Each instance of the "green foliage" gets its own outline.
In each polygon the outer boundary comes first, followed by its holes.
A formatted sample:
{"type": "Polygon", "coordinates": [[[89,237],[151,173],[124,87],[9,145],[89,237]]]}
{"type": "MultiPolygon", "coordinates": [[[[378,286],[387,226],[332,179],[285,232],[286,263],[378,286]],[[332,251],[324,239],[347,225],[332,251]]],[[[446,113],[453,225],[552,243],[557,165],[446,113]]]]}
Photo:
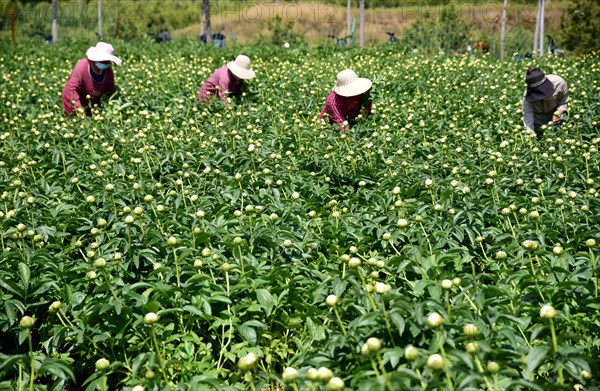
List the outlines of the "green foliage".
{"type": "Polygon", "coordinates": [[[286,42],[292,44],[298,44],[303,43],[302,36],[292,31],[295,23],[293,20],[287,20],[279,15],[275,15],[273,18],[269,19],[267,26],[270,34],[270,42],[276,45],[280,45],[286,42]]]}
{"type": "MultiPolygon", "coordinates": [[[[139,1],[103,0],[102,6],[104,36],[113,37],[118,33],[119,37],[125,39],[141,38],[150,35],[157,35],[163,30],[172,30],[186,27],[199,22],[201,13],[200,2],[184,0],[148,1],[139,1]]],[[[97,2],[93,1],[78,0],[65,2],[59,1],[59,20],[60,26],[59,33],[69,37],[94,37],[97,30],[97,2]]],[[[46,35],[50,34],[52,16],[52,7],[50,2],[36,1],[15,5],[18,11],[16,23],[20,34],[27,36],[46,35]]],[[[0,7],[0,19],[3,23],[2,28],[7,29],[12,7],[0,7]]]]}
{"type": "Polygon", "coordinates": [[[461,19],[458,7],[454,1],[441,9],[438,35],[443,49],[448,50],[457,50],[464,47],[469,33],[469,27],[465,21],[461,19]]]}
{"type": "Polygon", "coordinates": [[[404,31],[403,36],[398,43],[406,49],[416,49],[429,54],[441,51],[446,53],[459,51],[460,50],[464,51],[469,41],[469,35],[470,27],[461,17],[457,4],[452,2],[441,9],[439,16],[435,15],[425,15],[425,18],[419,19],[404,31]]]}
{"type": "MultiPolygon", "coordinates": [[[[410,0],[370,0],[365,2],[366,7],[370,8],[385,7],[395,8],[398,7],[407,8],[433,6],[446,6],[455,1],[453,0],[426,0],[422,1],[410,0]]],[[[466,4],[470,5],[475,4],[484,4],[489,2],[485,0],[473,0],[466,2],[461,2],[461,4],[466,4]]],[[[348,2],[344,0],[331,0],[327,2],[345,6],[348,2]]],[[[531,0],[511,0],[511,3],[524,4],[531,3],[531,0]]],[[[352,1],[353,6],[358,7],[358,1],[356,0],[352,1]]]]}
{"type": "Polygon", "coordinates": [[[94,118],[63,118],[59,93],[74,64],[87,50],[88,42],[47,45],[0,43],[3,57],[0,152],[0,389],[129,390],[139,385],[149,390],[327,389],[327,383],[313,378],[315,370],[342,379],[347,390],[460,389],[573,389],[576,384],[596,390],[600,363],[598,293],[600,228],[598,115],[600,96],[592,70],[598,57],[536,58],[546,73],[559,73],[572,86],[569,116],[560,129],[549,127],[542,141],[522,130],[520,109],[524,70],[532,64],[514,61],[501,63],[490,57],[404,55],[398,46],[388,45],[363,50],[270,45],[216,49],[192,40],[163,45],[115,42],[116,54],[125,60],[115,71],[118,92],[94,110],[94,118]],[[373,80],[373,112],[344,133],[316,118],[339,70],[346,66],[373,80]],[[257,76],[229,110],[198,105],[197,96],[202,80],[242,51],[249,54],[257,76]]]}
{"type": "Polygon", "coordinates": [[[569,4],[567,16],[561,19],[561,23],[562,31],[560,36],[562,40],[558,43],[567,49],[579,53],[586,53],[600,50],[600,40],[597,38],[600,37],[600,1],[596,0],[576,0],[569,4]]]}

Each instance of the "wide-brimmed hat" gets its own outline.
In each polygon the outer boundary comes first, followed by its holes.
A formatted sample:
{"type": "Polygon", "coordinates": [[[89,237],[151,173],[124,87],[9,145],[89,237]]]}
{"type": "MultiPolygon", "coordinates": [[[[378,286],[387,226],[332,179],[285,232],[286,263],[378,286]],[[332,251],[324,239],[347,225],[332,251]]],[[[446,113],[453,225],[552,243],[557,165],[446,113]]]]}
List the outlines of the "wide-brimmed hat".
{"type": "Polygon", "coordinates": [[[96,46],[90,48],[86,51],[86,55],[89,60],[94,61],[110,61],[117,65],[117,66],[121,64],[122,60],[114,55],[114,49],[112,45],[104,42],[98,42],[96,46]]]}
{"type": "Polygon", "coordinates": [[[527,89],[525,97],[527,101],[533,102],[548,99],[552,97],[554,92],[554,85],[539,68],[531,68],[533,69],[528,69],[525,80],[527,85],[527,89]]]}
{"type": "Polygon", "coordinates": [[[227,68],[237,77],[244,80],[251,79],[255,77],[255,73],[250,67],[250,60],[248,56],[242,55],[238,55],[235,60],[228,63],[227,68]]]}
{"type": "Polygon", "coordinates": [[[342,71],[337,74],[337,79],[336,84],[333,90],[335,92],[339,95],[347,97],[356,96],[364,93],[370,89],[372,85],[372,83],[369,79],[365,78],[359,78],[355,72],[351,69],[347,69],[342,71]]]}

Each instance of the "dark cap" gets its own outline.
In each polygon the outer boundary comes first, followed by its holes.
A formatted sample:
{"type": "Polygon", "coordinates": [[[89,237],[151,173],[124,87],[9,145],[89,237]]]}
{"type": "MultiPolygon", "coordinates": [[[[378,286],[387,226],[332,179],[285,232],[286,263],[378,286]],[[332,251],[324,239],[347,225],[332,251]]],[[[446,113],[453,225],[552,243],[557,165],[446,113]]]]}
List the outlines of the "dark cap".
{"type": "Polygon", "coordinates": [[[548,99],[552,97],[554,92],[554,85],[539,68],[530,68],[527,72],[525,80],[527,85],[527,89],[525,99],[532,102],[548,99]]]}

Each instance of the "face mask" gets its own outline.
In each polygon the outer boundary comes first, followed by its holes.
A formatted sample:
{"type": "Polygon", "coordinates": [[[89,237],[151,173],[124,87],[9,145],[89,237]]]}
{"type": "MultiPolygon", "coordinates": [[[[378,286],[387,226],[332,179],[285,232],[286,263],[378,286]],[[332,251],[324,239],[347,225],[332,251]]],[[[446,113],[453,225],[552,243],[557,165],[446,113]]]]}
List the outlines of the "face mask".
{"type": "Polygon", "coordinates": [[[99,62],[95,62],[96,67],[97,67],[101,70],[105,70],[111,67],[111,65],[110,63],[106,64],[99,62]]]}

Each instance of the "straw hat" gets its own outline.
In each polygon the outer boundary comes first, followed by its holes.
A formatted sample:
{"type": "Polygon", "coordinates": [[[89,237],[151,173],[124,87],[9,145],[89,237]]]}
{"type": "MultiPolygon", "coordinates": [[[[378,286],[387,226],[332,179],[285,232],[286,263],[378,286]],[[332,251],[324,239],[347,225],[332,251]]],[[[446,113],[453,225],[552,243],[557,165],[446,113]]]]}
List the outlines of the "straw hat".
{"type": "Polygon", "coordinates": [[[350,69],[347,69],[342,71],[337,74],[337,81],[333,91],[342,96],[347,97],[355,96],[363,94],[371,88],[372,83],[369,79],[365,78],[359,78],[354,71],[350,69]]]}
{"type": "Polygon", "coordinates": [[[525,97],[526,100],[532,102],[549,99],[553,96],[554,92],[554,85],[539,68],[532,68],[528,69],[525,80],[527,85],[527,89],[525,97]]]}
{"type": "Polygon", "coordinates": [[[117,66],[121,64],[122,60],[114,55],[114,50],[113,46],[107,43],[103,42],[98,42],[96,46],[90,48],[86,51],[86,55],[89,60],[94,61],[110,61],[116,64],[117,66]]]}
{"type": "Polygon", "coordinates": [[[227,68],[237,77],[244,80],[251,79],[255,77],[255,73],[250,67],[250,60],[248,56],[242,55],[238,55],[234,61],[228,63],[227,68]]]}

